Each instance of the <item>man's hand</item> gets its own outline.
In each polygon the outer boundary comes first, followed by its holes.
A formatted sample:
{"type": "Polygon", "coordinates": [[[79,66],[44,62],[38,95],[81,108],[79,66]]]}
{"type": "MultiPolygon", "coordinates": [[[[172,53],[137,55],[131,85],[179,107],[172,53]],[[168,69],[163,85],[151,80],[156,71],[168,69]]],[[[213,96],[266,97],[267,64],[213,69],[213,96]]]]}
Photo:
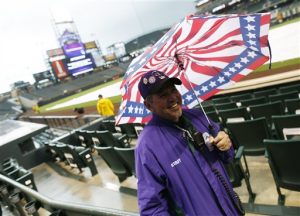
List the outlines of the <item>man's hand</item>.
{"type": "Polygon", "coordinates": [[[212,144],[213,145],[221,151],[225,151],[229,150],[232,145],[231,141],[229,137],[224,131],[220,131],[215,138],[211,136],[210,139],[210,141],[212,144]]]}

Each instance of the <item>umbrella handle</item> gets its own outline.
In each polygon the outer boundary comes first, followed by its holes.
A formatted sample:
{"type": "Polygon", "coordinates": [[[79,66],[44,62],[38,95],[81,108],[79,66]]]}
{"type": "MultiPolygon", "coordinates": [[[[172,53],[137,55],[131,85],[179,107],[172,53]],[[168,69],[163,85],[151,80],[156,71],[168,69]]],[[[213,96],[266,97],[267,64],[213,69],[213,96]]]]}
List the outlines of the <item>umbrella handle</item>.
{"type": "Polygon", "coordinates": [[[209,132],[213,137],[216,137],[218,133],[218,131],[216,131],[214,126],[213,126],[210,122],[208,126],[209,132]]]}
{"type": "MultiPolygon", "coordinates": [[[[194,89],[187,75],[184,77],[186,77],[193,92],[196,97],[199,104],[205,116],[208,123],[208,127],[210,134],[214,136],[214,138],[217,134],[218,133],[213,126],[208,118],[206,113],[202,106],[202,105],[199,100],[196,94],[195,93],[194,89]]],[[[175,57],[176,61],[177,61],[178,66],[182,72],[183,70],[184,72],[184,67],[182,62],[179,60],[178,55],[176,52],[175,57]]]]}

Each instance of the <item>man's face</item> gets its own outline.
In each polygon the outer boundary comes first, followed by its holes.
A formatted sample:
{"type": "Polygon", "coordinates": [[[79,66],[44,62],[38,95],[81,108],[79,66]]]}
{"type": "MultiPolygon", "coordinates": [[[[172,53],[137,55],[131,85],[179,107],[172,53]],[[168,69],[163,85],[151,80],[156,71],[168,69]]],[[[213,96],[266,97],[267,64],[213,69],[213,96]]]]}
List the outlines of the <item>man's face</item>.
{"type": "Polygon", "coordinates": [[[181,95],[178,91],[174,85],[174,84],[170,83],[165,85],[160,92],[157,93],[152,95],[144,102],[146,107],[151,111],[162,118],[172,121],[177,122],[182,114],[182,109],[181,107],[182,103],[182,99],[181,95]]]}

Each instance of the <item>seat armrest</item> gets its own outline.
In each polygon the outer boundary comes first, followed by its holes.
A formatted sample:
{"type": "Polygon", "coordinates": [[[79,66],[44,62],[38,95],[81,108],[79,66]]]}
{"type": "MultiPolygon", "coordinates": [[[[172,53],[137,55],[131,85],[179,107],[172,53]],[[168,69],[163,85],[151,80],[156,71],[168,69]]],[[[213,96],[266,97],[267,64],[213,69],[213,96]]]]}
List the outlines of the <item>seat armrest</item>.
{"type": "Polygon", "coordinates": [[[241,160],[240,159],[242,155],[244,150],[244,146],[239,146],[239,147],[236,152],[235,155],[235,159],[241,160]]]}
{"type": "Polygon", "coordinates": [[[129,138],[126,134],[125,134],[121,135],[121,136],[117,138],[120,143],[121,141],[122,146],[125,147],[130,147],[129,138]]]}
{"type": "Polygon", "coordinates": [[[267,150],[265,150],[265,155],[264,153],[265,158],[268,158],[269,157],[268,154],[267,150]]]}
{"type": "Polygon", "coordinates": [[[92,161],[92,157],[90,149],[86,149],[82,151],[79,153],[79,155],[82,159],[84,161],[88,163],[92,161]]]}

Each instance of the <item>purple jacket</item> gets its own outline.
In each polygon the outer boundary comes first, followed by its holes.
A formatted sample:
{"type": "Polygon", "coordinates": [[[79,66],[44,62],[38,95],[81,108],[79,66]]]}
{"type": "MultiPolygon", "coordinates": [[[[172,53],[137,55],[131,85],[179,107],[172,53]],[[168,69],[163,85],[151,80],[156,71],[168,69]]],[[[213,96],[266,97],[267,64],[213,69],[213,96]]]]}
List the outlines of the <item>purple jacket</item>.
{"type": "MultiPolygon", "coordinates": [[[[152,119],[144,129],[140,135],[135,153],[136,161],[136,167],[138,182],[138,201],[141,215],[157,215],[162,216],[173,215],[172,210],[175,207],[170,207],[170,198],[187,216],[232,215],[238,215],[223,186],[212,171],[208,163],[198,150],[193,154],[188,145],[182,131],[169,122],[154,115],[152,119]]],[[[223,167],[221,161],[228,162],[233,158],[234,152],[232,148],[226,152],[222,152],[216,149],[209,151],[206,147],[206,157],[215,168],[217,168],[223,175],[231,186],[226,173],[223,167]]],[[[188,110],[183,110],[184,115],[189,119],[197,130],[201,132],[209,132],[208,125],[204,113],[198,110],[190,109],[188,110]]],[[[213,122],[213,126],[219,131],[219,126],[213,122]]]]}

